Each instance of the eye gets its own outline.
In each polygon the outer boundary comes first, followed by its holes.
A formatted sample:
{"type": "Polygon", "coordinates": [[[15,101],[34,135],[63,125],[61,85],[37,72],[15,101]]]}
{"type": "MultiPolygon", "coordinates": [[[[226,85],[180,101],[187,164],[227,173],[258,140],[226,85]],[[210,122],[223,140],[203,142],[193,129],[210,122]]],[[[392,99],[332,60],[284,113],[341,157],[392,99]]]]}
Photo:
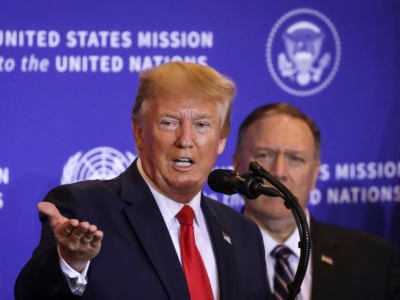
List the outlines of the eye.
{"type": "Polygon", "coordinates": [[[206,121],[196,121],[194,124],[195,129],[200,132],[208,132],[211,127],[211,123],[206,121]]]}
{"type": "Polygon", "coordinates": [[[289,155],[287,156],[288,160],[289,161],[291,165],[296,166],[301,165],[305,163],[305,159],[302,157],[298,155],[294,154],[293,155],[289,155]]]}
{"type": "Polygon", "coordinates": [[[264,164],[269,163],[273,161],[275,157],[275,153],[271,151],[264,151],[256,154],[255,157],[256,161],[262,163],[260,164],[264,164]]]}
{"type": "Polygon", "coordinates": [[[173,130],[175,129],[179,126],[179,122],[177,120],[169,119],[164,119],[160,121],[160,126],[162,129],[169,130],[173,130]]]}

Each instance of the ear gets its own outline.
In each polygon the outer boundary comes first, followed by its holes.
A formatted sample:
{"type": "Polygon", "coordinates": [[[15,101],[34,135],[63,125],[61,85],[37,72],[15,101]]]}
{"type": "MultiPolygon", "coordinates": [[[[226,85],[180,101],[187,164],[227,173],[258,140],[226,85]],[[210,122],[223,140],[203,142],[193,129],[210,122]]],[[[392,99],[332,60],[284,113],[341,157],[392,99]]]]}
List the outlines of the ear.
{"type": "Polygon", "coordinates": [[[316,185],[318,178],[321,162],[320,160],[319,160],[315,162],[315,164],[313,172],[313,186],[312,188],[316,189],[316,185]]]}
{"type": "Polygon", "coordinates": [[[225,139],[221,139],[219,142],[218,149],[218,155],[222,153],[224,151],[226,144],[227,138],[223,138],[225,139]]]}
{"type": "Polygon", "coordinates": [[[140,153],[142,149],[143,145],[143,129],[141,125],[141,122],[137,121],[132,121],[132,128],[134,136],[135,142],[136,147],[138,152],[140,153]]]}
{"type": "Polygon", "coordinates": [[[238,171],[240,167],[239,161],[237,153],[234,153],[233,158],[233,164],[234,170],[238,172],[238,171]]]}

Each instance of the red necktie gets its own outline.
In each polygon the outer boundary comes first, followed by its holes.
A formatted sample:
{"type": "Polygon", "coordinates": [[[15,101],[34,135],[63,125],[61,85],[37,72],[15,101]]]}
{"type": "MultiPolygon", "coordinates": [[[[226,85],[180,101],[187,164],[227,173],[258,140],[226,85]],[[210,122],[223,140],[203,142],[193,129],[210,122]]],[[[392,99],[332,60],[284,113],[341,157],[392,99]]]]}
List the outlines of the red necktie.
{"type": "Polygon", "coordinates": [[[181,256],[183,269],[185,274],[191,298],[191,300],[210,300],[214,299],[209,279],[201,257],[195,243],[193,223],[194,215],[193,209],[189,205],[185,205],[178,213],[176,217],[181,225],[180,238],[181,256]]]}

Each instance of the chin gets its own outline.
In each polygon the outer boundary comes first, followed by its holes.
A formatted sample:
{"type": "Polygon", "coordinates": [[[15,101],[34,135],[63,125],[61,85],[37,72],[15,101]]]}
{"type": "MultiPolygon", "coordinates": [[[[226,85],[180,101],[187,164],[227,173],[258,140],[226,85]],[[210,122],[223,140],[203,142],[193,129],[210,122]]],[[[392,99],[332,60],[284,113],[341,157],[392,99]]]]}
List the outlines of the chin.
{"type": "Polygon", "coordinates": [[[183,190],[191,190],[196,188],[199,186],[198,181],[189,179],[178,179],[172,183],[173,186],[178,189],[183,190]]]}
{"type": "Polygon", "coordinates": [[[264,214],[270,217],[270,218],[279,219],[283,219],[288,218],[293,216],[290,209],[287,209],[284,205],[282,200],[282,202],[280,206],[276,206],[265,208],[264,209],[264,214]]]}

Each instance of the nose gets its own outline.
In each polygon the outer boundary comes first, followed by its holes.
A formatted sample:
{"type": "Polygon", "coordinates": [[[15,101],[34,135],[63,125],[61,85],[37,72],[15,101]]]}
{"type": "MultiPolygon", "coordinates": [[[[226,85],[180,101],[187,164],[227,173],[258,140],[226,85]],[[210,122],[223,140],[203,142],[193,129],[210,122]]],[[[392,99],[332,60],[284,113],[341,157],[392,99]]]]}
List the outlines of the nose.
{"type": "Polygon", "coordinates": [[[176,143],[175,143],[177,147],[182,148],[192,148],[193,146],[193,132],[191,124],[189,124],[185,122],[186,123],[182,123],[178,130],[177,129],[176,143]]]}
{"type": "Polygon", "coordinates": [[[285,181],[287,178],[287,166],[286,164],[284,155],[280,154],[278,154],[274,159],[271,164],[270,166],[270,170],[271,174],[275,176],[278,180],[283,181],[285,181]]]}

